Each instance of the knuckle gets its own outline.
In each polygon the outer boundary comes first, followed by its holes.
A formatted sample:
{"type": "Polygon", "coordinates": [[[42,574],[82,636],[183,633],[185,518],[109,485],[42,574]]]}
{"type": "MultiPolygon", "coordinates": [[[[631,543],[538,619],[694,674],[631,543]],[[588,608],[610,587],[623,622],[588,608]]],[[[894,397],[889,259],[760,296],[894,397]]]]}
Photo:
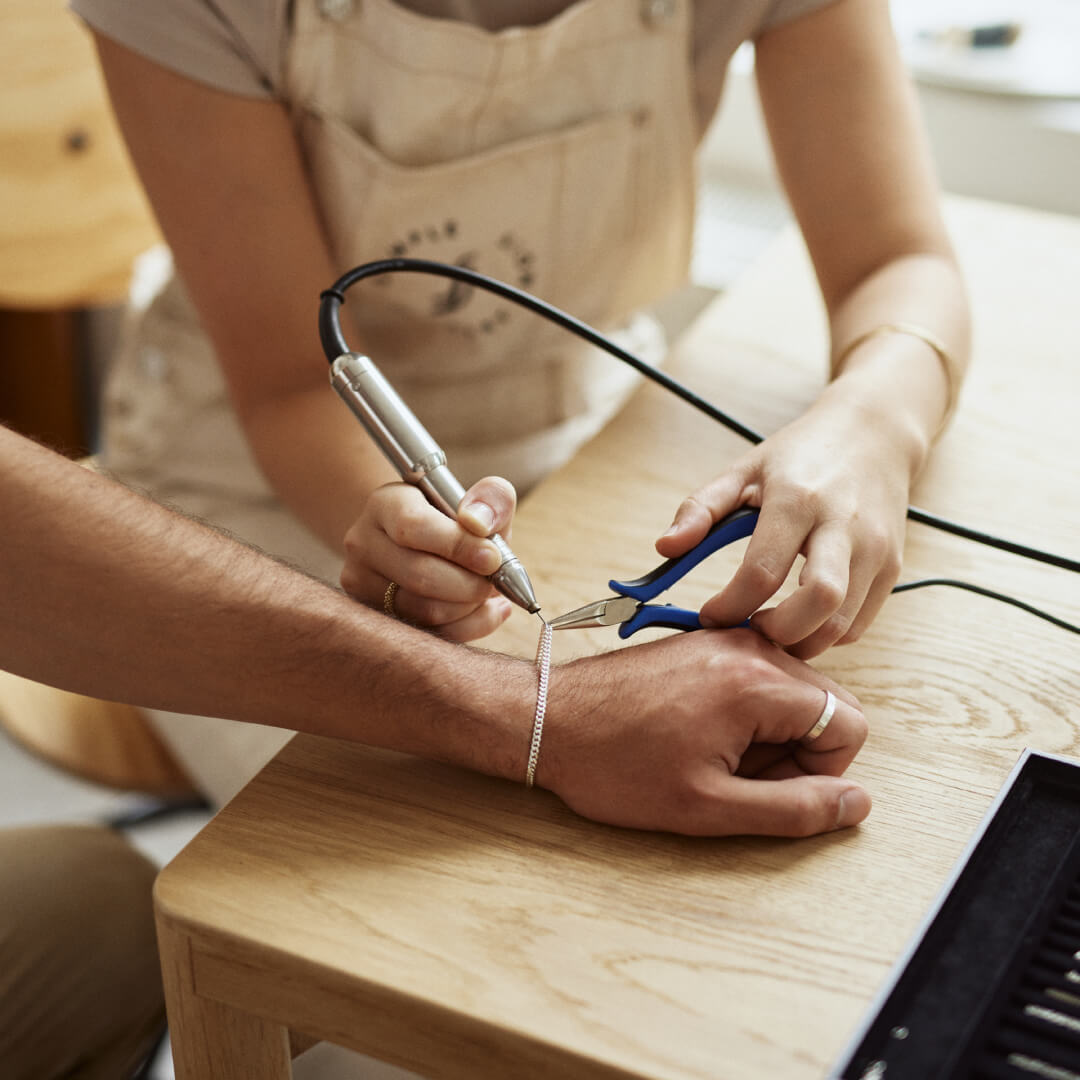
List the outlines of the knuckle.
{"type": "Polygon", "coordinates": [[[819,655],[828,648],[828,644],[815,636],[808,638],[785,647],[785,651],[794,658],[804,661],[808,661],[819,655]]]}
{"type": "Polygon", "coordinates": [[[468,622],[467,640],[473,640],[484,637],[493,632],[500,626],[501,620],[492,612],[486,612],[479,618],[468,622]]]}
{"type": "Polygon", "coordinates": [[[682,831],[692,834],[702,831],[694,825],[715,800],[715,795],[710,785],[691,771],[687,772],[677,776],[674,783],[669,784],[663,800],[666,812],[682,831]]]}
{"type": "Polygon", "coordinates": [[[823,809],[820,798],[813,789],[806,787],[798,791],[792,796],[788,809],[791,828],[790,835],[799,839],[815,835],[828,826],[824,820],[823,809]]]}
{"type": "Polygon", "coordinates": [[[396,485],[383,485],[372,490],[364,502],[359,515],[358,524],[368,523],[376,527],[388,517],[392,516],[401,500],[396,490],[396,485]]]}
{"type": "Polygon", "coordinates": [[[363,502],[360,514],[361,518],[369,516],[377,517],[380,509],[387,503],[389,487],[388,485],[384,485],[375,488],[369,492],[366,498],[363,502]]]}
{"type": "Polygon", "coordinates": [[[364,531],[360,523],[356,522],[350,527],[343,538],[343,548],[347,557],[358,557],[362,552],[366,546],[364,539],[364,531]]]}
{"type": "Polygon", "coordinates": [[[410,541],[418,532],[422,526],[424,514],[421,509],[410,506],[398,507],[397,513],[385,524],[385,530],[390,539],[401,548],[411,546],[410,541]]]}
{"type": "Polygon", "coordinates": [[[386,586],[373,579],[373,573],[365,566],[358,566],[354,564],[346,563],[339,576],[339,583],[343,592],[353,599],[372,606],[381,606],[382,589],[386,586]]]}
{"type": "Polygon", "coordinates": [[[815,635],[826,641],[833,643],[839,641],[849,630],[851,623],[850,617],[838,612],[824,621],[815,635]]]}
{"type": "Polygon", "coordinates": [[[824,832],[835,824],[839,810],[839,803],[835,797],[824,797],[817,787],[806,786],[797,793],[792,805],[792,836],[797,837],[815,836],[824,832]]]}
{"type": "Polygon", "coordinates": [[[448,557],[451,561],[468,569],[483,549],[477,539],[462,531],[454,538],[448,557]]]}
{"type": "Polygon", "coordinates": [[[800,515],[810,518],[817,518],[826,507],[827,499],[824,488],[807,481],[794,483],[782,493],[777,496],[778,502],[786,511],[789,507],[800,515]]]}
{"type": "Polygon", "coordinates": [[[727,662],[722,670],[723,676],[726,680],[728,689],[735,701],[742,701],[760,694],[770,686],[775,678],[777,669],[773,661],[762,652],[756,649],[737,663],[727,662]]]}
{"type": "Polygon", "coordinates": [[[778,646],[797,658],[806,659],[805,646],[806,640],[797,628],[789,624],[778,625],[774,623],[769,626],[769,632],[772,639],[778,646]]]}
{"type": "Polygon", "coordinates": [[[690,519],[703,518],[711,521],[712,513],[706,501],[704,492],[700,491],[692,494],[683,499],[677,507],[673,520],[680,523],[690,519]]]}
{"type": "Polygon", "coordinates": [[[891,535],[887,530],[880,528],[873,528],[864,535],[861,541],[863,548],[869,557],[878,565],[884,567],[891,561],[899,562],[899,553],[891,535]]]}
{"type": "Polygon", "coordinates": [[[804,582],[803,586],[806,591],[811,602],[817,610],[822,611],[836,612],[842,604],[846,595],[846,590],[843,584],[834,578],[821,575],[814,575],[804,582]]]}
{"type": "Polygon", "coordinates": [[[897,547],[890,545],[881,562],[880,574],[886,578],[892,584],[899,578],[902,568],[902,557],[901,553],[897,547]]]}
{"type": "Polygon", "coordinates": [[[767,658],[772,656],[773,648],[767,638],[758,632],[748,627],[741,626],[724,631],[730,640],[736,643],[740,649],[745,651],[752,655],[767,658]]]}
{"type": "Polygon", "coordinates": [[[409,591],[419,596],[426,603],[435,603],[442,602],[440,597],[441,589],[438,571],[428,560],[419,560],[409,575],[408,585],[409,591]]]}
{"type": "Polygon", "coordinates": [[[869,722],[864,713],[860,711],[856,711],[853,719],[850,725],[852,734],[851,743],[857,748],[862,747],[869,735],[870,728],[869,722]]]}
{"type": "Polygon", "coordinates": [[[772,596],[783,584],[785,576],[759,560],[749,564],[744,564],[743,572],[745,582],[755,595],[772,596]]]}
{"type": "Polygon", "coordinates": [[[776,646],[760,632],[746,627],[740,627],[725,632],[736,642],[742,655],[743,663],[754,671],[757,676],[761,677],[766,673],[774,673],[776,669],[776,646]]]}
{"type": "Polygon", "coordinates": [[[460,614],[455,605],[448,602],[427,597],[421,597],[412,604],[412,613],[415,620],[427,626],[442,626],[454,621],[460,614]]]}
{"type": "Polygon", "coordinates": [[[359,588],[359,581],[358,576],[354,573],[349,565],[346,565],[340,574],[339,581],[341,587],[348,595],[355,595],[359,588]]]}

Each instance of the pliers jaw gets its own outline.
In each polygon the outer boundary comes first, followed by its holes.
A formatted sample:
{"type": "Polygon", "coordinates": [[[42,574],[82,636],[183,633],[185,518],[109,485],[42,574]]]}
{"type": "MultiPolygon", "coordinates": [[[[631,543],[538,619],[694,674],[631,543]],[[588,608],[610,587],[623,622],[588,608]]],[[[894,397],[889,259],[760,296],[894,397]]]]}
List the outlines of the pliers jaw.
{"type": "Polygon", "coordinates": [[[733,512],[713,526],[702,541],[681,556],[668,560],[644,576],[629,582],[610,581],[608,586],[618,594],[583,606],[549,622],[552,629],[574,629],[618,625],[619,636],[625,639],[644,627],[663,627],[684,630],[701,629],[699,614],[668,604],[653,604],[647,603],[669,588],[709,555],[732,542],[750,536],[757,522],[760,511],[750,507],[743,507],[733,512]]]}
{"type": "Polygon", "coordinates": [[[641,602],[630,597],[622,596],[612,596],[580,607],[551,620],[549,624],[553,630],[562,629],[580,629],[621,624],[631,619],[641,606],[641,602]]]}

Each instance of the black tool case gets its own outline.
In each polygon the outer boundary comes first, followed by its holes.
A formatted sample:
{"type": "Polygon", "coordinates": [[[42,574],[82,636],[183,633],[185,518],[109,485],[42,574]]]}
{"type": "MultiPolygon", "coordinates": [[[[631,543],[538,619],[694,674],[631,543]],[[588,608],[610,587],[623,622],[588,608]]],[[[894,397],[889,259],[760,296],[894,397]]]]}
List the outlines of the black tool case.
{"type": "Polygon", "coordinates": [[[1080,763],[1025,750],[919,932],[891,976],[839,1064],[829,1076],[837,1080],[1080,1080],[1080,763]]]}

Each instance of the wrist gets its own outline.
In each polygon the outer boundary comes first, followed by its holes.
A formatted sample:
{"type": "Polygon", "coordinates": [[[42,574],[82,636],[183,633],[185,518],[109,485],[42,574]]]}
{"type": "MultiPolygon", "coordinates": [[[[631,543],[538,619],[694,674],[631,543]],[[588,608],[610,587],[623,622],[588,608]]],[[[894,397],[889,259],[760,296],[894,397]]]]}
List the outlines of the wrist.
{"type": "Polygon", "coordinates": [[[603,716],[606,702],[610,700],[615,689],[604,684],[604,678],[597,664],[598,657],[583,657],[552,668],[550,673],[543,742],[535,776],[535,785],[556,792],[561,791],[565,779],[574,772],[574,768],[590,756],[588,746],[596,731],[597,721],[603,716]]]}
{"type": "Polygon", "coordinates": [[[432,672],[431,689],[438,697],[437,705],[426,711],[430,723],[429,740],[419,752],[425,756],[444,760],[483,773],[521,783],[525,781],[537,698],[537,672],[533,662],[508,657],[467,646],[439,642],[442,655],[432,672]]]}
{"type": "Polygon", "coordinates": [[[848,359],[864,345],[877,339],[892,338],[902,347],[918,349],[925,359],[927,348],[934,354],[939,365],[938,369],[945,386],[945,405],[941,428],[954,411],[964,368],[959,356],[951,351],[937,334],[918,324],[900,321],[882,323],[863,332],[850,341],[831,359],[829,376],[833,377],[846,366],[848,359]],[[924,349],[912,342],[919,342],[924,349]]]}
{"type": "Polygon", "coordinates": [[[935,368],[936,360],[932,357],[923,365],[913,365],[907,358],[888,347],[874,348],[877,343],[868,341],[833,380],[822,396],[826,400],[844,405],[860,434],[869,435],[886,444],[904,463],[909,481],[914,479],[924,466],[944,416],[944,388],[935,368]]]}

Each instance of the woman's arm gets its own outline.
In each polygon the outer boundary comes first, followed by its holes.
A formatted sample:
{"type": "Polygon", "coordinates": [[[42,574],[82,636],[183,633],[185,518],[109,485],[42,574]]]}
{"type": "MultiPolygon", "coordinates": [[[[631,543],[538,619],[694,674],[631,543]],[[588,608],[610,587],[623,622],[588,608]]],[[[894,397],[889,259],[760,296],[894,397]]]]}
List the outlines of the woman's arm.
{"type": "Polygon", "coordinates": [[[899,575],[909,490],[946,418],[968,361],[969,325],[964,288],[940,217],[938,192],[914,94],[898,55],[885,0],[840,0],[765,33],[756,44],[757,79],[777,165],[811,255],[830,320],[834,377],[808,412],[761,444],[681,505],[672,532],[657,544],[665,555],[675,555],[699,540],[711,523],[743,503],[762,507],[761,519],[733,581],[702,610],[717,625],[733,625],[752,615],[761,632],[805,658],[859,637],[877,613],[899,575]],[[807,557],[795,592],[770,610],[759,611],[784,581],[799,553],[807,557]]]}
{"type": "Polygon", "coordinates": [[[390,578],[398,582],[397,611],[459,639],[482,636],[501,623],[509,611],[476,567],[498,559],[492,544],[424,505],[417,506],[402,487],[380,488],[398,477],[332,390],[316,330],[318,295],[338,278],[286,108],[281,102],[239,97],[189,80],[98,34],[98,50],[117,118],[179,271],[224,370],[234,408],[257,461],[280,499],[333,551],[343,551],[346,534],[353,529],[348,580],[351,592],[377,607],[390,578]]]}

